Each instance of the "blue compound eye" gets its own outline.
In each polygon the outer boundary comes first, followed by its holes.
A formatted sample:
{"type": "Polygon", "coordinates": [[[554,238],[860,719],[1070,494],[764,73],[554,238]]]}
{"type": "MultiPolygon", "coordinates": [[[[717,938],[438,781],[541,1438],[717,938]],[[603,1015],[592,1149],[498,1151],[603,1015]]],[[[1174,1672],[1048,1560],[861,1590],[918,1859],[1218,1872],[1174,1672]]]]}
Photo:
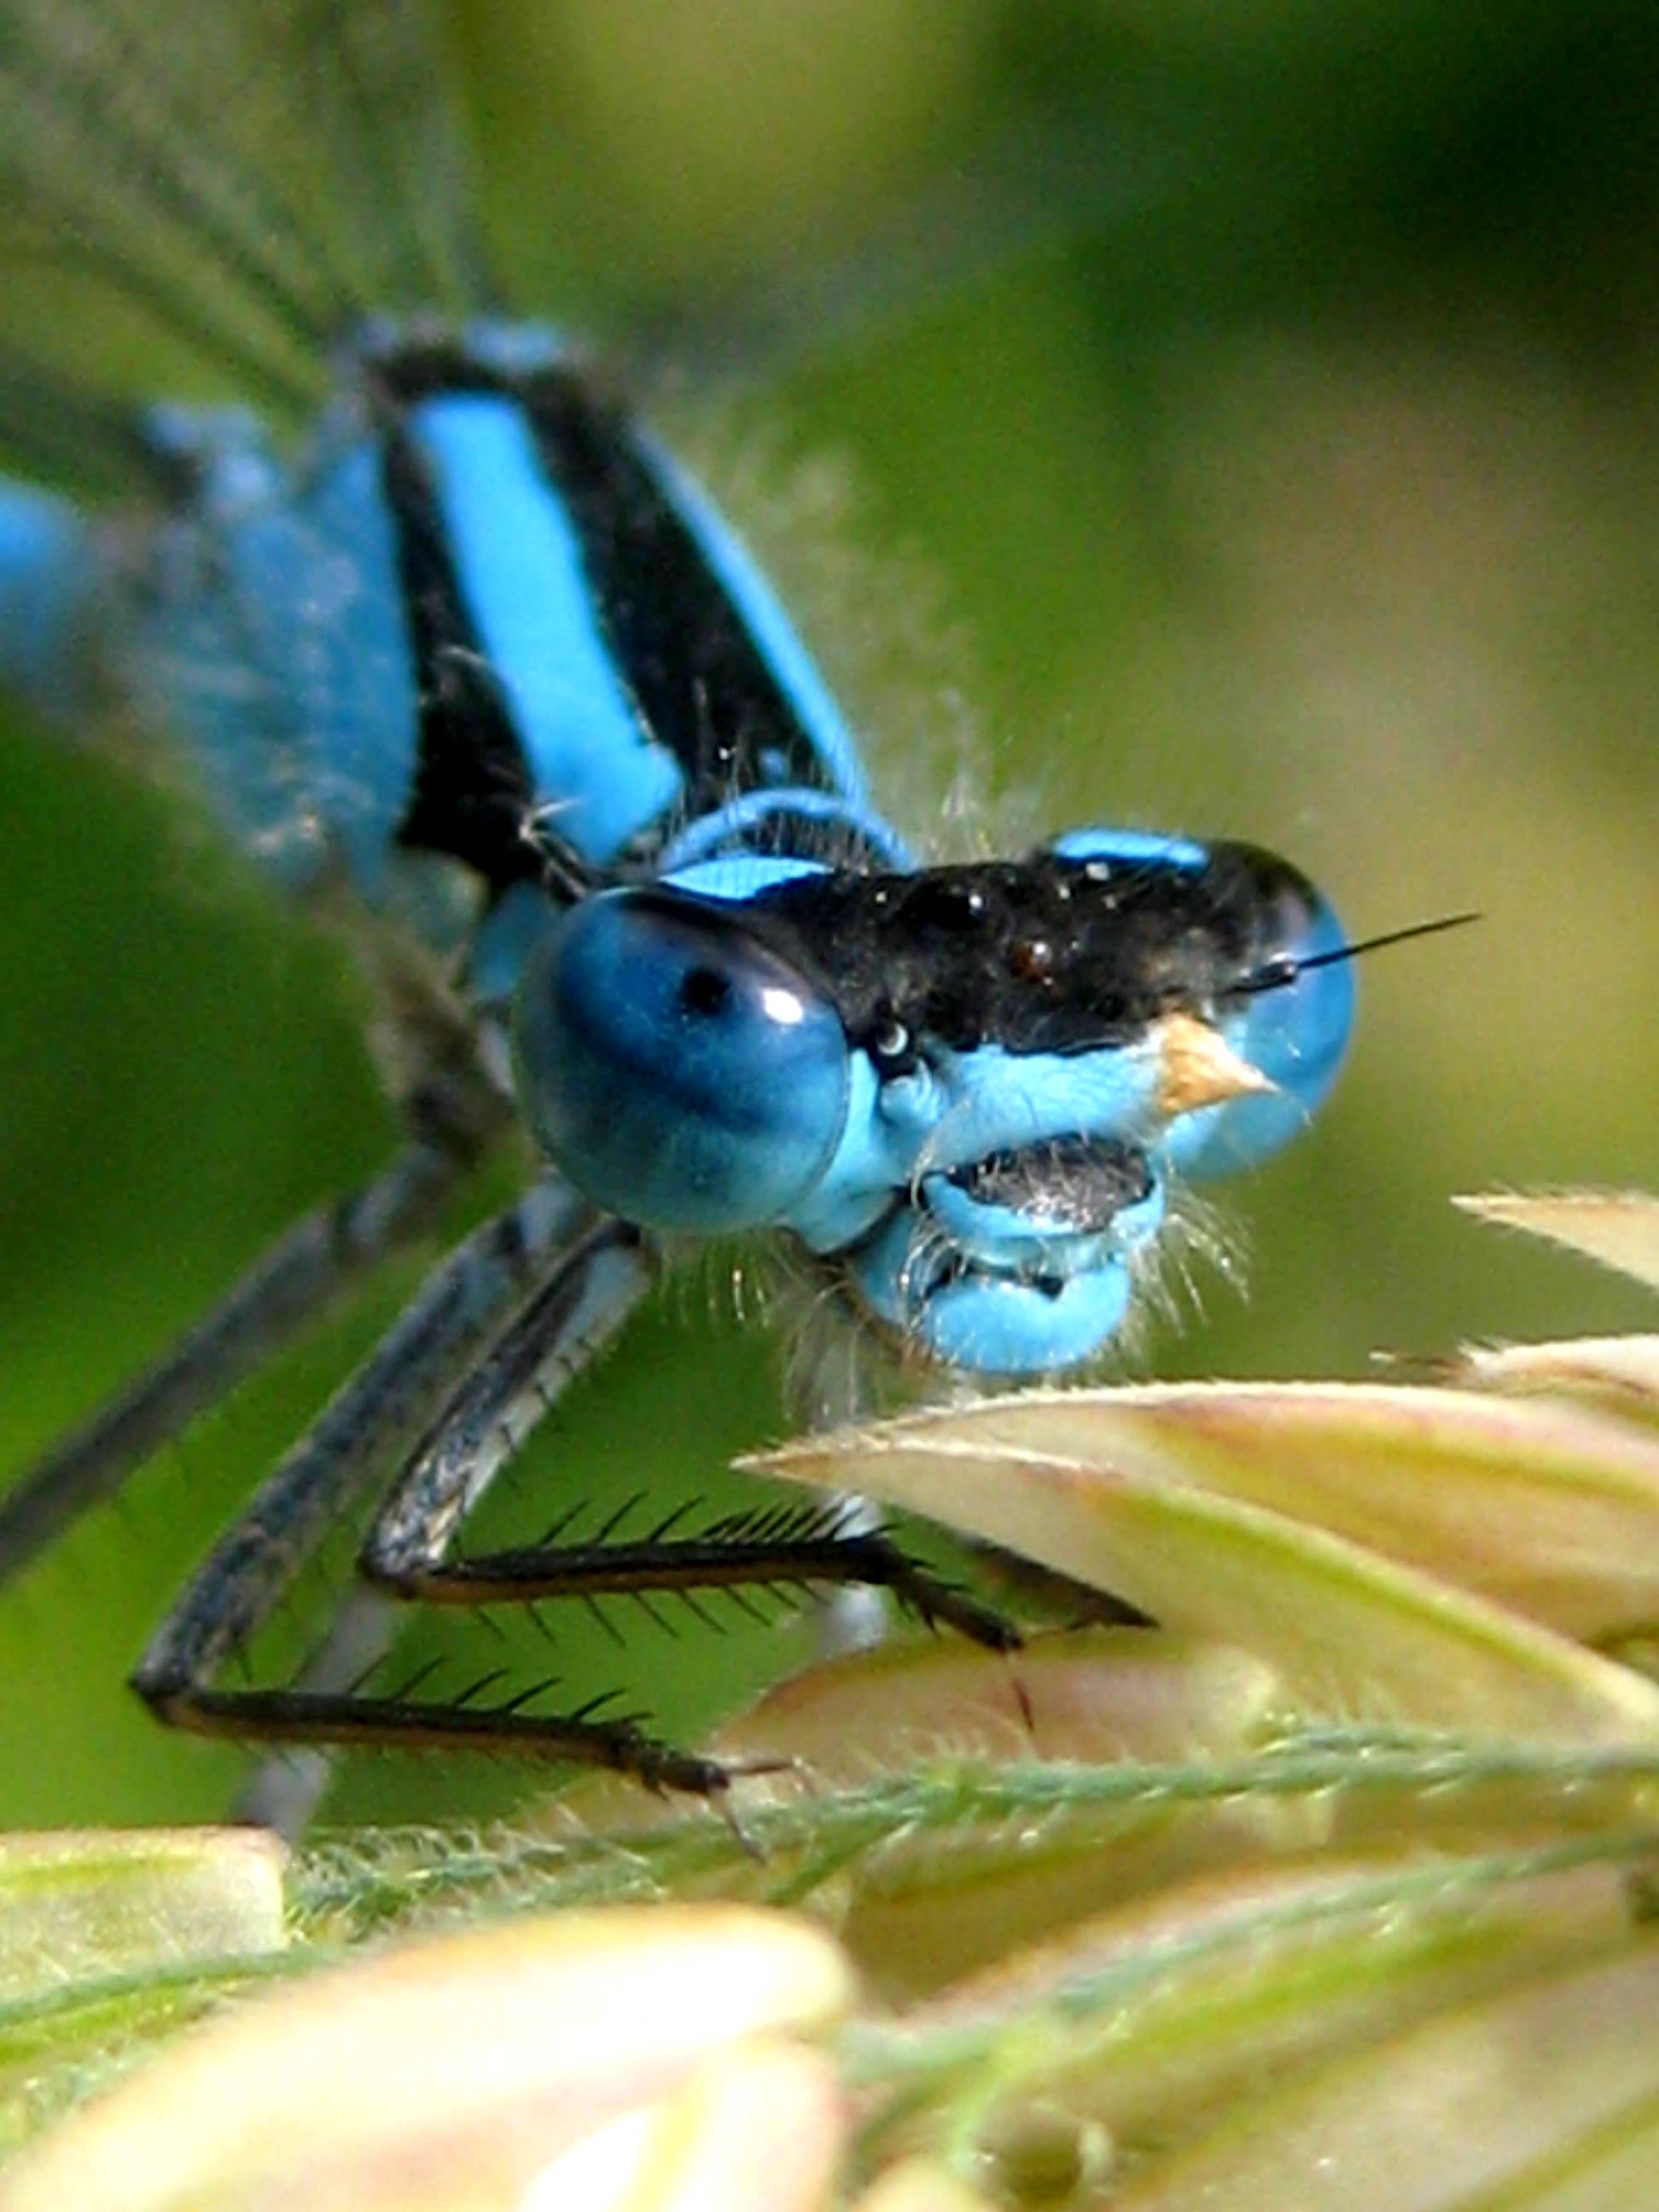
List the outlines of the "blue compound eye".
{"type": "Polygon", "coordinates": [[[839,1016],[795,967],[744,927],[741,905],[661,889],[632,889],[589,897],[560,923],[528,965],[517,1001],[517,1053],[526,1107],[537,1138],[550,1158],[583,1192],[610,1210],[647,1227],[717,1234],[775,1223],[811,1189],[836,1147],[847,1112],[850,1058],[839,1016]]]}
{"type": "Polygon", "coordinates": [[[1251,926],[1237,981],[1218,989],[1214,1014],[1233,1050],[1275,1085],[1275,1091],[1193,1114],[1169,1132],[1168,1155],[1183,1173],[1200,1177],[1223,1175],[1263,1160],[1303,1129],[1335,1082],[1353,1024],[1357,987],[1347,935],[1330,905],[1309,881],[1286,862],[1248,847],[1212,847],[1212,866],[1238,870],[1248,882],[1251,926]]]}

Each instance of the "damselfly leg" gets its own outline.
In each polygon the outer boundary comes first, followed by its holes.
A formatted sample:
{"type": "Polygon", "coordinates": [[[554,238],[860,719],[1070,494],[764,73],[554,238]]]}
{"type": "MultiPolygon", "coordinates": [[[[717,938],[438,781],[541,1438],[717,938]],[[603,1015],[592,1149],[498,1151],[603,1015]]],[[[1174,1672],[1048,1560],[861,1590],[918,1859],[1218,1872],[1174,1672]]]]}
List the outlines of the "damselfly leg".
{"type": "Polygon", "coordinates": [[[881,1530],[839,1528],[836,1516],[789,1514],[678,1536],[666,1522],[644,1540],[535,1544],[462,1558],[451,1555],[466,1519],[539,1420],[627,1319],[656,1278],[651,1244],[627,1224],[596,1218],[567,1187],[549,1182],[479,1230],[430,1278],[381,1345],[267,1481],[193,1578],[138,1663],[133,1684],[162,1719],[190,1730],[258,1742],[487,1749],[614,1768],[654,1787],[706,1795],[726,1786],[721,1765],[660,1743],[634,1718],[604,1717],[593,1706],[561,1716],[526,1710],[545,1683],[480,1703],[486,1684],[442,1700],[329,1681],[329,1665],[281,1686],[222,1686],[219,1680],[365,1486],[403,1460],[402,1472],[371,1524],[359,1564],[374,1589],[398,1600],[471,1607],[617,1593],[688,1592],[750,1584],[819,1587],[855,1583],[888,1588],[915,1612],[1001,1650],[1018,1640],[996,1614],[908,1559],[881,1530]]]}

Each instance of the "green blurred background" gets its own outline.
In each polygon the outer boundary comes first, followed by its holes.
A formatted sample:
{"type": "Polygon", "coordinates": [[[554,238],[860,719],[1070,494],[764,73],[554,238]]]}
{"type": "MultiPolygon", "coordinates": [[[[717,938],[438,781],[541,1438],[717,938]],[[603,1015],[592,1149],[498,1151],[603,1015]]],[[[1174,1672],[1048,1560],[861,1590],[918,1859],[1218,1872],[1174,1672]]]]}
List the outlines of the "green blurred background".
{"type": "MultiPolygon", "coordinates": [[[[1154,1374],[1367,1375],[1378,1349],[1421,1354],[1474,1338],[1641,1325],[1634,1293],[1457,1218],[1449,1194],[1499,1184],[1653,1182],[1659,732],[1659,16],[1596,0],[1030,5],[1030,0],[478,0],[451,24],[499,246],[531,303],[611,332],[683,326],[695,361],[726,319],[787,342],[704,422],[693,373],[664,402],[672,426],[726,456],[732,507],[785,571],[821,570],[813,636],[896,772],[926,727],[979,731],[988,796],[1012,795],[1020,826],[1105,819],[1244,835],[1295,854],[1364,933],[1472,905],[1484,925],[1366,964],[1359,1042],[1336,1102],[1299,1148],[1224,1199],[1250,1249],[1248,1301],[1210,1269],[1141,1358],[1154,1374]],[[848,313],[870,286],[891,296],[883,313],[848,313]],[[851,495],[825,501],[826,459],[851,495]]],[[[15,726],[0,766],[0,1470],[19,1467],[189,1321],[292,1213],[369,1171],[389,1142],[344,962],[119,769],[15,726]]],[[[222,1809],[241,1761],[155,1730],[120,1680],[185,1567],[416,1279],[409,1269],[171,1450],[0,1602],[0,1820],[206,1818],[222,1809]]],[[[571,1497],[707,1489],[732,1454],[783,1433],[775,1346],[692,1276],[555,1417],[491,1527],[528,1533],[571,1497]]],[[[717,1641],[618,1615],[627,1648],[562,1646],[572,1686],[627,1682],[674,1723],[781,1663],[788,1636],[741,1628],[717,1641]]],[[[356,1759],[331,1800],[339,1816],[482,1810],[523,1793],[521,1771],[356,1759]]]]}

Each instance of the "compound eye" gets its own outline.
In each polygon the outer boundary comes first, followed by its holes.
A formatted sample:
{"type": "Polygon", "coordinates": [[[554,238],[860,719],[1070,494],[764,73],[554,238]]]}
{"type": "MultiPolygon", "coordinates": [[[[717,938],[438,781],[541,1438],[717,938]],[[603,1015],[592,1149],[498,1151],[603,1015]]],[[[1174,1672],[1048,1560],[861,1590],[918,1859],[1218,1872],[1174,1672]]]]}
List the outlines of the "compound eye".
{"type": "Polygon", "coordinates": [[[1277,857],[1245,848],[1214,848],[1250,872],[1253,916],[1249,951],[1233,990],[1218,992],[1216,1014],[1234,1051],[1272,1081],[1275,1091],[1194,1115],[1171,1132],[1171,1155],[1186,1174],[1201,1176],[1223,1174],[1263,1160],[1304,1128],[1334,1084],[1353,1025],[1356,994],[1353,962],[1344,956],[1349,939],[1330,904],[1300,872],[1277,857]]]}
{"type": "Polygon", "coordinates": [[[516,1006],[516,1042],[521,1087],[532,1129],[549,1158],[586,1194],[611,1211],[647,1227],[719,1234],[778,1222],[812,1189],[835,1151],[846,1118],[849,1079],[848,1043],[836,1012],[793,965],[745,927],[741,903],[653,887],[609,891],[586,900],[561,921],[527,965],[516,1006]]]}

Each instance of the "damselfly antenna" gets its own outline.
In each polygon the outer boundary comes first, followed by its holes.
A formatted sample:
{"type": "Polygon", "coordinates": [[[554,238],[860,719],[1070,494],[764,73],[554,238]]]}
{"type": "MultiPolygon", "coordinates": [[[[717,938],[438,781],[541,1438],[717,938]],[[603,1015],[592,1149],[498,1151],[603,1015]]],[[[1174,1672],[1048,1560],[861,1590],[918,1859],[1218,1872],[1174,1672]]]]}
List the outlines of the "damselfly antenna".
{"type": "Polygon", "coordinates": [[[1248,978],[1227,988],[1223,995],[1230,999],[1249,997],[1290,987],[1310,972],[1355,960],[1363,955],[1477,922],[1484,918],[1478,910],[1467,910],[1410,925],[1307,957],[1276,954],[1248,978]]]}

